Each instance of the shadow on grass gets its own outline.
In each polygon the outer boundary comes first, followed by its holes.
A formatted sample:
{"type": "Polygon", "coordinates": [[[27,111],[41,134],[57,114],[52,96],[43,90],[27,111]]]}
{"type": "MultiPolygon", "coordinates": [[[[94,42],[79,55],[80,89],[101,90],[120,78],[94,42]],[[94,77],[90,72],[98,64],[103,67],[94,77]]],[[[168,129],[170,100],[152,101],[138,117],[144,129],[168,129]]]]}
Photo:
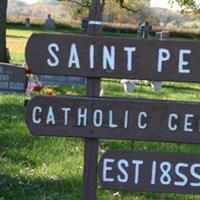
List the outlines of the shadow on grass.
{"type": "Polygon", "coordinates": [[[11,35],[7,35],[8,38],[13,38],[24,39],[28,39],[28,37],[23,36],[11,35]]]}
{"type": "Polygon", "coordinates": [[[74,176],[67,179],[69,180],[63,180],[62,178],[56,177],[45,177],[33,179],[29,178],[26,178],[18,176],[13,177],[6,174],[0,174],[0,199],[13,200],[68,200],[77,200],[82,199],[82,188],[81,181],[82,183],[81,177],[76,177],[74,176]]]}
{"type": "MultiPolygon", "coordinates": [[[[61,156],[66,155],[66,151],[62,150],[75,142],[73,140],[65,141],[53,138],[48,138],[34,137],[30,134],[25,125],[24,114],[25,109],[23,105],[23,99],[17,100],[13,97],[7,97],[0,105],[0,125],[1,129],[0,134],[0,199],[3,200],[66,200],[76,200],[81,199],[82,191],[82,176],[77,176],[72,173],[64,174],[65,178],[62,178],[62,172],[71,167],[67,165],[61,170],[59,177],[50,174],[55,174],[51,172],[48,174],[42,175],[44,173],[38,173],[37,169],[41,170],[41,167],[44,162],[49,166],[54,165],[61,156]],[[32,169],[37,170],[34,172],[38,175],[32,174],[32,169]],[[44,154],[47,152],[48,150],[48,154],[44,154]]],[[[55,171],[51,167],[50,170],[55,171]]]]}

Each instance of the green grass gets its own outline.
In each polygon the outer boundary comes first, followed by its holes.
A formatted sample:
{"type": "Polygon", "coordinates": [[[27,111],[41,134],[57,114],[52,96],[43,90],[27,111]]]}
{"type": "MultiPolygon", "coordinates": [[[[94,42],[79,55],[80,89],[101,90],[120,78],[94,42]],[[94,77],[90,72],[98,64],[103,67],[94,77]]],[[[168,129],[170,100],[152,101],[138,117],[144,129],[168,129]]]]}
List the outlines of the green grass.
{"type": "Polygon", "coordinates": [[[0,95],[0,125],[1,129],[0,138],[0,193],[0,198],[5,199],[17,199],[21,200],[34,199],[80,199],[81,191],[81,176],[82,160],[83,158],[81,153],[83,149],[82,141],[78,139],[34,137],[28,133],[28,131],[24,122],[24,111],[23,102],[25,98],[24,96],[12,95],[0,95]]]}
{"type": "MultiPolygon", "coordinates": [[[[39,26],[35,26],[28,28],[26,28],[22,25],[15,26],[11,25],[8,25],[7,30],[7,46],[9,49],[10,54],[11,56],[11,60],[10,62],[15,64],[20,65],[23,63],[24,63],[25,59],[24,57],[25,47],[29,37],[30,37],[33,32],[38,33],[45,33],[54,32],[54,33],[56,32],[52,30],[48,30],[39,26]]],[[[67,31],[66,29],[58,29],[57,28],[56,33],[63,33],[67,31]]],[[[72,29],[70,30],[77,33],[81,32],[76,29],[72,29]]]]}
{"type": "MultiPolygon", "coordinates": [[[[0,95],[0,128],[1,126],[0,138],[0,198],[8,200],[17,199],[17,200],[58,199],[75,200],[82,199],[82,181],[84,143],[82,139],[43,137],[35,137],[30,134],[26,127],[24,120],[24,114],[25,110],[23,103],[26,96],[12,95],[0,95]]],[[[178,92],[182,87],[186,87],[188,84],[177,84],[176,88],[174,84],[166,83],[163,90],[160,94],[153,92],[150,86],[140,85],[136,87],[135,92],[125,95],[121,85],[118,81],[110,80],[103,80],[103,86],[107,96],[117,96],[136,97],[141,98],[141,93],[143,93],[142,98],[153,98],[158,97],[164,99],[182,99],[183,94],[178,92]],[[167,90],[174,94],[169,96],[167,90]]],[[[101,140],[99,153],[100,155],[108,149],[129,149],[170,152],[174,152],[178,151],[185,152],[200,152],[200,145],[195,145],[183,144],[177,147],[177,144],[153,142],[141,142],[106,140],[101,140]]],[[[98,185],[98,199],[103,200],[117,199],[130,200],[135,199],[139,200],[152,199],[168,199],[172,200],[181,199],[200,199],[200,196],[170,194],[148,193],[125,192],[119,191],[105,190],[98,185]]],[[[185,99],[190,100],[189,90],[193,88],[188,86],[184,95],[185,99]]],[[[77,88],[76,93],[80,90],[84,94],[83,88],[77,88]]],[[[196,89],[200,89],[200,85],[196,85],[196,89]]],[[[193,96],[193,100],[200,101],[198,99],[193,96]]]]}
{"type": "MultiPolygon", "coordinates": [[[[26,97],[21,95],[6,95],[0,94],[0,191],[0,200],[77,200],[82,199],[82,193],[83,187],[82,182],[84,145],[84,141],[80,139],[48,137],[35,137],[30,134],[26,126],[24,118],[25,109],[23,104],[26,97]]],[[[200,84],[174,83],[164,82],[161,92],[157,93],[152,90],[150,84],[146,85],[143,83],[137,85],[132,93],[125,94],[119,80],[107,79],[103,79],[102,86],[104,89],[105,96],[125,97],[129,98],[156,99],[186,100],[195,101],[200,101],[200,84]]],[[[132,141],[100,140],[99,156],[108,149],[131,149],[151,151],[175,152],[179,151],[183,152],[200,153],[200,145],[183,144],[179,145],[171,143],[132,141]]],[[[98,190],[97,195],[99,200],[194,200],[200,200],[200,195],[191,195],[151,193],[140,193],[134,192],[105,190],[98,183],[98,190]]],[[[8,45],[11,52],[12,63],[22,64],[25,44],[28,38],[35,29],[26,30],[21,27],[8,27],[7,36],[8,34],[8,45]]],[[[80,87],[73,89],[67,88],[73,93],[84,94],[84,87],[80,87]]]]}
{"type": "Polygon", "coordinates": [[[136,85],[134,89],[134,92],[130,93],[124,93],[122,84],[120,84],[120,82],[121,81],[104,79],[105,80],[102,84],[103,88],[106,88],[105,93],[106,96],[114,96],[118,97],[122,96],[127,97],[131,97],[143,99],[155,99],[172,100],[193,101],[200,101],[200,92],[199,94],[200,88],[200,84],[188,83],[163,82],[162,85],[162,90],[159,92],[154,92],[152,88],[151,89],[150,81],[147,85],[142,82],[136,85]]]}

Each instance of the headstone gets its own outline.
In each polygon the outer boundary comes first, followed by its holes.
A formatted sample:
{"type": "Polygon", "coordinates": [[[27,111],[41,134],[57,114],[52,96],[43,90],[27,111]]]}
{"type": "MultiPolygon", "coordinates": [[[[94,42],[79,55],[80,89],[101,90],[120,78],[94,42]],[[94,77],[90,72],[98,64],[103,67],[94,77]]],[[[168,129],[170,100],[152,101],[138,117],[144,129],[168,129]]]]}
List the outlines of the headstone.
{"type": "Polygon", "coordinates": [[[138,26],[137,33],[138,33],[138,37],[141,38],[145,39],[149,37],[149,32],[150,32],[152,28],[149,24],[148,22],[141,23],[141,21],[138,26]]]}
{"type": "Polygon", "coordinates": [[[81,85],[85,84],[85,78],[80,77],[64,76],[45,75],[40,75],[38,76],[38,80],[42,85],[43,86],[53,86],[66,85],[70,85],[72,86],[77,85],[81,85]]]}
{"type": "Polygon", "coordinates": [[[149,37],[149,33],[151,29],[151,27],[148,22],[145,22],[143,28],[142,32],[143,30],[142,35],[143,38],[148,38],[149,37]]]}
{"type": "Polygon", "coordinates": [[[26,80],[24,68],[4,63],[0,63],[0,92],[7,93],[25,93],[26,84],[26,80]]]}
{"type": "Polygon", "coordinates": [[[168,31],[162,31],[162,39],[169,39],[170,37],[170,32],[168,31]]]}
{"type": "Polygon", "coordinates": [[[160,40],[169,39],[170,35],[169,31],[162,31],[160,32],[156,32],[156,39],[160,40]]]}
{"type": "Polygon", "coordinates": [[[8,64],[10,60],[11,59],[10,54],[10,52],[8,48],[6,48],[6,57],[8,64]]]}
{"type": "Polygon", "coordinates": [[[140,81],[138,80],[127,79],[123,79],[120,81],[123,85],[124,91],[127,93],[133,92],[134,90],[135,84],[136,84],[140,81]]]}
{"type": "Polygon", "coordinates": [[[47,19],[45,23],[45,28],[50,29],[55,29],[56,28],[55,23],[56,22],[52,19],[50,14],[49,14],[47,19]]]}
{"type": "Polygon", "coordinates": [[[155,92],[159,92],[161,90],[162,86],[162,82],[160,81],[152,81],[151,84],[151,86],[155,92]]]}
{"type": "Polygon", "coordinates": [[[82,33],[86,33],[87,31],[87,30],[89,19],[88,17],[85,17],[82,19],[82,23],[81,28],[82,33]]]}
{"type": "Polygon", "coordinates": [[[25,21],[25,27],[29,28],[31,26],[30,22],[30,18],[26,18],[25,21]]]}
{"type": "Polygon", "coordinates": [[[138,38],[142,38],[142,24],[141,21],[138,25],[137,33],[138,37],[138,38]]]}

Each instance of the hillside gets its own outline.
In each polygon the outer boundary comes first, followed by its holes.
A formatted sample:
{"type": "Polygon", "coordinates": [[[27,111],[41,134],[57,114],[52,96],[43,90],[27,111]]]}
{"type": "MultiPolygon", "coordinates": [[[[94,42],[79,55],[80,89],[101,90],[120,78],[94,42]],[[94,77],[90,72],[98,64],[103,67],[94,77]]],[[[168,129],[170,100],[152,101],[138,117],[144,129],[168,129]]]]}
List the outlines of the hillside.
{"type": "MultiPolygon", "coordinates": [[[[137,27],[139,22],[146,20],[152,25],[161,29],[175,30],[182,31],[192,31],[199,32],[200,24],[200,15],[185,15],[168,9],[160,8],[153,8],[147,7],[139,12],[135,14],[127,11],[116,6],[111,10],[113,3],[108,2],[104,9],[103,18],[104,22],[117,23],[121,26],[129,25],[131,27],[137,27]]],[[[51,14],[54,19],[60,23],[64,23],[62,22],[73,24],[71,20],[78,20],[79,24],[83,16],[80,14],[78,14],[74,4],[67,2],[61,2],[57,3],[47,0],[49,1],[45,3],[43,2],[31,5],[26,4],[20,1],[13,0],[9,0],[8,11],[8,20],[18,22],[16,21],[24,22],[26,17],[31,18],[31,23],[38,23],[43,24],[48,15],[51,14]]]]}
{"type": "Polygon", "coordinates": [[[61,18],[68,18],[70,17],[71,7],[72,6],[67,3],[61,3],[57,4],[53,3],[39,3],[31,5],[29,5],[20,1],[10,0],[8,6],[8,15],[9,17],[14,16],[20,17],[22,16],[27,17],[46,18],[47,18],[48,14],[52,14],[53,17],[58,19],[61,18]]]}

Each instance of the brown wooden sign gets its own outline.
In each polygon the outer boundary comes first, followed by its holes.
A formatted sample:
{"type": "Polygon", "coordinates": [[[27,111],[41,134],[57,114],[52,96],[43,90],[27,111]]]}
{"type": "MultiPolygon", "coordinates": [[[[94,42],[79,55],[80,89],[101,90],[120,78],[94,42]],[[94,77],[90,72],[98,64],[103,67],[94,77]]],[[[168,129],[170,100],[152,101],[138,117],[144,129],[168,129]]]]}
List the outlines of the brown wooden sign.
{"type": "Polygon", "coordinates": [[[196,41],[175,41],[143,40],[128,38],[107,37],[93,36],[73,35],[33,34],[29,40],[26,49],[26,60],[28,65],[34,73],[39,74],[68,75],[90,77],[128,78],[146,80],[158,80],[162,81],[166,80],[171,81],[200,82],[200,72],[199,63],[200,43],[196,41]]]}
{"type": "MultiPolygon", "coordinates": [[[[98,138],[145,140],[193,143],[200,143],[200,126],[199,103],[188,102],[141,100],[114,98],[96,98],[100,94],[100,77],[117,78],[124,78],[166,81],[200,82],[198,61],[199,57],[200,43],[188,41],[172,41],[140,40],[129,38],[100,37],[102,26],[101,13],[101,5],[100,0],[92,0],[88,25],[88,36],[77,35],[39,34],[33,34],[29,40],[26,49],[26,62],[35,74],[48,75],[61,75],[87,77],[87,95],[91,97],[60,97],[36,96],[29,102],[26,112],[26,121],[31,134],[41,136],[56,136],[81,137],[85,138],[83,198],[87,200],[96,200],[98,144],[98,138]]],[[[181,193],[200,193],[200,163],[198,155],[170,153],[147,153],[127,151],[109,151],[100,159],[99,170],[99,177],[103,187],[114,189],[125,189],[137,191],[174,192],[181,193]]]]}
{"type": "Polygon", "coordinates": [[[188,102],[165,101],[153,100],[140,100],[116,98],[100,98],[78,97],[64,97],[35,96],[28,104],[26,115],[26,120],[29,130],[33,135],[52,136],[60,136],[100,138],[123,139],[145,140],[160,141],[182,142],[189,143],[200,143],[200,103],[188,102]]]}
{"type": "Polygon", "coordinates": [[[172,192],[177,193],[200,194],[200,156],[196,154],[169,153],[147,152],[136,152],[128,150],[108,150],[102,157],[99,164],[99,176],[100,182],[103,187],[107,189],[115,189],[130,190],[142,192],[146,191],[153,192],[172,192]]]}
{"type": "Polygon", "coordinates": [[[25,72],[23,68],[8,64],[4,63],[0,63],[0,92],[7,93],[25,93],[26,83],[26,81],[25,72]]]}

